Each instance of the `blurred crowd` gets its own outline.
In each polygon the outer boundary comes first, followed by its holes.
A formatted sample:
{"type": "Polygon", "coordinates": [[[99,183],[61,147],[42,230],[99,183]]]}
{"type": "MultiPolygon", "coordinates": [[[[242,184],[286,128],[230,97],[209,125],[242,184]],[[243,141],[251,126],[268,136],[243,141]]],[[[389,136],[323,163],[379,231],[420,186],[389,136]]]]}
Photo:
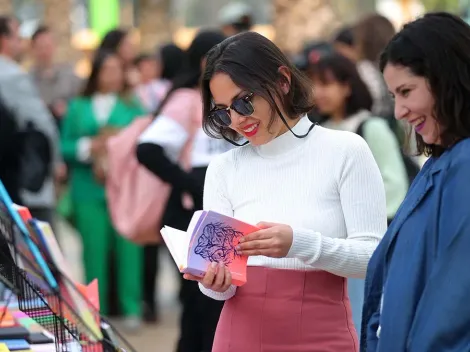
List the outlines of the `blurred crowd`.
{"type": "MultiPolygon", "coordinates": [[[[140,53],[127,30],[114,28],[105,35],[93,56],[90,76],[85,79],[77,77],[72,66],[55,60],[56,43],[55,34],[46,24],[39,26],[30,39],[29,52],[32,64],[28,72],[21,66],[21,59],[25,56],[20,41],[18,20],[11,16],[0,16],[0,177],[15,202],[28,206],[35,218],[55,224],[57,217],[67,220],[81,235],[86,282],[98,277],[101,310],[104,315],[123,316],[128,331],[138,331],[142,323],[159,323],[158,292],[159,257],[166,249],[160,239],[145,245],[138,244],[118,232],[112,218],[106,194],[106,179],[110,177],[106,159],[108,140],[142,117],[155,117],[136,142],[136,160],[154,176],[171,186],[171,194],[161,200],[166,205],[160,222],[186,231],[193,211],[202,208],[202,191],[206,169],[213,157],[235,146],[224,140],[215,140],[208,137],[200,125],[202,109],[198,84],[208,50],[226,38],[251,29],[252,21],[249,6],[236,4],[222,10],[220,14],[220,28],[201,30],[185,51],[173,43],[160,46],[153,52],[140,53]],[[189,122],[186,130],[169,122],[168,116],[189,122]],[[187,144],[191,146],[186,159],[178,156],[187,144]]],[[[419,161],[402,152],[401,146],[407,132],[394,118],[394,105],[378,67],[378,56],[395,33],[393,25],[383,16],[371,14],[339,30],[329,40],[310,42],[291,60],[298,69],[311,79],[316,106],[309,114],[310,120],[328,128],[358,133],[366,140],[378,165],[385,185],[388,221],[393,219],[413,179],[419,171],[419,161]]],[[[205,297],[194,282],[181,280],[180,300],[183,307],[178,351],[209,352],[222,303],[205,297]]],[[[355,325],[360,332],[364,280],[349,279],[349,291],[355,325]]]]}

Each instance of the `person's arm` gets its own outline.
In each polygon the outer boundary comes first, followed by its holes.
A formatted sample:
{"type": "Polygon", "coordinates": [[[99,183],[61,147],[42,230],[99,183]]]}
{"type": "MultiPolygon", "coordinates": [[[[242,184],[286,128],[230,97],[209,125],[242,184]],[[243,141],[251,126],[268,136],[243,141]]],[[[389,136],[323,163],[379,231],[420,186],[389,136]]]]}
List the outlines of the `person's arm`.
{"type": "Polygon", "coordinates": [[[137,160],[151,172],[165,182],[171,184],[173,188],[189,193],[194,197],[201,199],[202,195],[202,191],[191,175],[185,171],[179,166],[178,161],[181,155],[183,149],[190,137],[191,126],[192,122],[189,111],[191,102],[185,94],[179,94],[175,91],[173,95],[166,105],[162,112],[143,133],[140,137],[136,150],[137,160]]]}
{"type": "MultiPolygon", "coordinates": [[[[203,203],[203,209],[207,211],[212,210],[227,216],[233,217],[233,210],[230,201],[227,197],[226,183],[227,181],[226,175],[230,173],[231,157],[230,159],[231,153],[225,155],[221,155],[216,158],[210,163],[206,173],[205,179],[203,203]]],[[[202,293],[213,299],[222,301],[229,299],[235,295],[236,290],[236,286],[231,285],[227,291],[223,292],[217,292],[206,288],[199,282],[199,287],[202,293]]]]}
{"type": "Polygon", "coordinates": [[[40,97],[39,94],[28,73],[20,73],[22,74],[13,75],[9,78],[10,82],[6,81],[4,82],[8,96],[5,97],[10,106],[23,121],[24,123],[31,122],[37,130],[43,133],[49,140],[52,149],[53,165],[57,166],[61,164],[62,158],[60,151],[58,130],[54,119],[47,107],[40,97]]]}
{"type": "Polygon", "coordinates": [[[61,138],[61,152],[65,162],[72,163],[84,163],[88,164],[91,163],[91,158],[92,138],[84,136],[80,136],[78,133],[77,122],[81,117],[81,113],[79,103],[77,100],[72,100],[69,104],[66,115],[63,120],[61,138]]]}
{"type": "Polygon", "coordinates": [[[337,185],[347,231],[347,238],[334,238],[310,229],[293,228],[293,243],[286,257],[291,258],[298,258],[306,264],[330,272],[339,276],[361,278],[365,276],[368,263],[371,256],[385,232],[387,228],[385,195],[384,186],[380,172],[369,148],[363,139],[351,133],[348,137],[348,143],[344,143],[344,149],[337,152],[343,155],[343,161],[338,170],[332,171],[337,179],[337,185]]]}
{"type": "Polygon", "coordinates": [[[140,138],[136,151],[137,158],[140,164],[144,166],[151,172],[165,182],[169,183],[175,189],[188,192],[192,195],[202,197],[202,191],[194,181],[190,174],[185,171],[179,166],[178,161],[179,156],[189,136],[182,126],[180,126],[169,118],[160,116],[153,122],[140,138]]]}
{"type": "Polygon", "coordinates": [[[470,214],[467,203],[470,198],[470,188],[468,184],[470,177],[470,159],[466,158],[460,164],[452,166],[449,170],[443,187],[441,204],[439,208],[440,214],[436,214],[439,220],[438,236],[436,240],[437,246],[435,256],[435,263],[418,304],[409,335],[408,351],[444,351],[453,352],[468,351],[470,346],[470,306],[467,301],[470,290],[469,259],[468,249],[470,248],[470,214]]]}
{"type": "Polygon", "coordinates": [[[387,218],[392,219],[405,197],[409,186],[408,178],[405,165],[400,151],[400,147],[395,136],[385,120],[378,118],[372,118],[364,124],[364,131],[363,136],[370,148],[381,173],[385,188],[387,208],[387,218]]]}

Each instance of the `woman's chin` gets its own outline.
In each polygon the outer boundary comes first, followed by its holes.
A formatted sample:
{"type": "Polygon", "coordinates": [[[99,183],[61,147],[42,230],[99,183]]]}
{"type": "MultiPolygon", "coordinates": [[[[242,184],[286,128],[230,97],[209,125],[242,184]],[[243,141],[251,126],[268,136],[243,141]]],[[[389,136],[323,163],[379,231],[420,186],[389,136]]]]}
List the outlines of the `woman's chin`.
{"type": "Polygon", "coordinates": [[[266,136],[257,135],[253,137],[245,137],[249,142],[251,145],[256,146],[260,146],[268,143],[274,139],[276,137],[269,135],[266,139],[266,136]]]}
{"type": "Polygon", "coordinates": [[[421,134],[422,138],[424,142],[425,143],[429,145],[440,145],[439,138],[433,135],[429,134],[421,134]]]}
{"type": "Polygon", "coordinates": [[[259,146],[265,143],[261,143],[258,138],[254,137],[252,138],[246,138],[251,145],[254,146],[259,146]]]}

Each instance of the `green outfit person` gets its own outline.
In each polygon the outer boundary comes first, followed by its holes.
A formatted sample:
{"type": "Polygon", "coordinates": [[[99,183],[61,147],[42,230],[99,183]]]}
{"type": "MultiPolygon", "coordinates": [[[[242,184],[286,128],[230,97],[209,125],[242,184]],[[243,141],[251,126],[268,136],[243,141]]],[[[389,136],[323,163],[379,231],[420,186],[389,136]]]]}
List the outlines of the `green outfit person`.
{"type": "Polygon", "coordinates": [[[103,184],[96,178],[93,170],[90,152],[94,137],[98,136],[105,128],[119,129],[128,125],[138,116],[143,116],[143,110],[136,102],[122,98],[116,94],[103,94],[95,93],[89,96],[83,96],[72,100],[69,106],[67,115],[63,122],[61,137],[61,146],[64,159],[69,165],[70,175],[70,192],[76,226],[82,237],[84,265],[87,283],[96,278],[98,278],[101,313],[108,314],[109,263],[111,250],[115,251],[117,259],[118,294],[121,311],[125,317],[140,317],[141,311],[141,287],[142,259],[141,248],[120,236],[113,227],[108,212],[103,184]]]}

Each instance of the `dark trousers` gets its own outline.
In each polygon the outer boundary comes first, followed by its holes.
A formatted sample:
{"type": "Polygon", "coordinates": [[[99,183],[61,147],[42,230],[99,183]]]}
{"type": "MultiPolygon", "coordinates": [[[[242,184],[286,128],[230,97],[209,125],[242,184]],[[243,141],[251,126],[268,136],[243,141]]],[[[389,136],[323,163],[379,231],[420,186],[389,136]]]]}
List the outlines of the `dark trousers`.
{"type": "Polygon", "coordinates": [[[143,285],[143,299],[149,308],[155,310],[157,309],[156,304],[156,296],[158,292],[156,285],[158,278],[160,267],[159,269],[160,252],[163,248],[165,244],[155,244],[153,245],[146,245],[144,248],[144,272],[143,276],[144,280],[143,285]]]}
{"type": "MultiPolygon", "coordinates": [[[[202,294],[199,289],[197,282],[184,280],[180,274],[181,279],[180,294],[179,294],[182,307],[182,311],[180,319],[180,334],[176,350],[178,352],[210,352],[212,349],[212,345],[217,325],[224,302],[214,300],[202,294]]],[[[182,207],[181,200],[181,192],[173,191],[168,202],[167,208],[163,220],[163,224],[182,230],[186,230],[193,214],[194,210],[186,210],[182,207]]],[[[206,168],[194,168],[192,173],[202,192],[205,176],[206,168]]],[[[195,210],[202,209],[202,198],[195,201],[195,210]]]]}
{"type": "Polygon", "coordinates": [[[197,282],[190,281],[182,279],[180,297],[183,308],[180,320],[180,336],[176,351],[179,352],[211,352],[216,328],[224,302],[214,300],[202,294],[199,289],[197,282]]]}

